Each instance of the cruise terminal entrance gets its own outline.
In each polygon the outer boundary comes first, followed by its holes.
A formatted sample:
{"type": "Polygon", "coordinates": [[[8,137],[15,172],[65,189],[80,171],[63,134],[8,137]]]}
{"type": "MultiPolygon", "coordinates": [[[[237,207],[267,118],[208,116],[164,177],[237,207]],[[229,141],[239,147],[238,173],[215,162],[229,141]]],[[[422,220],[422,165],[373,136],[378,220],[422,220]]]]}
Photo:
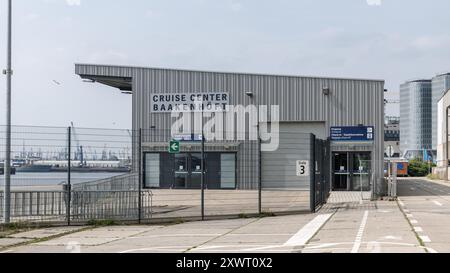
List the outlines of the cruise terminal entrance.
{"type": "Polygon", "coordinates": [[[333,178],[333,191],[361,191],[361,186],[363,191],[371,191],[371,179],[372,175],[371,164],[371,152],[333,152],[333,171],[334,169],[333,178]]]}

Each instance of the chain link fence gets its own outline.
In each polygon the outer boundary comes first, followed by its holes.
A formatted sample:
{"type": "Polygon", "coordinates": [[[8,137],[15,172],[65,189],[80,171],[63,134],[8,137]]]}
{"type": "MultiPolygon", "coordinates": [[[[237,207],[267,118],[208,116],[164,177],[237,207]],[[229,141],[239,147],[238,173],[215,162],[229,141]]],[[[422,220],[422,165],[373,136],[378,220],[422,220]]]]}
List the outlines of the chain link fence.
{"type": "MultiPolygon", "coordinates": [[[[318,142],[308,134],[302,136],[291,134],[306,141],[298,152],[298,158],[302,158],[302,149],[314,151],[315,157],[308,155],[312,168],[316,173],[307,180],[302,181],[294,179],[287,184],[283,181],[264,181],[263,176],[271,170],[261,162],[266,157],[276,158],[273,154],[261,152],[262,141],[245,139],[236,141],[217,140],[211,141],[205,138],[203,146],[204,164],[202,169],[202,135],[174,135],[168,130],[124,130],[50,127],[12,126],[12,161],[10,222],[81,224],[94,220],[132,221],[143,222],[180,219],[212,219],[222,217],[245,217],[286,213],[311,212],[326,201],[329,188],[329,180],[326,175],[326,142],[318,142]],[[180,153],[168,152],[169,140],[180,139],[180,153]],[[284,186],[273,187],[274,182],[284,186]]],[[[4,221],[4,176],[0,175],[0,221],[4,221]]],[[[0,126],[0,163],[4,163],[5,151],[5,127],[0,126]]],[[[292,169],[295,177],[295,158],[289,158],[285,166],[276,166],[281,169],[292,169]]],[[[0,164],[0,174],[4,168],[0,164]]]]}

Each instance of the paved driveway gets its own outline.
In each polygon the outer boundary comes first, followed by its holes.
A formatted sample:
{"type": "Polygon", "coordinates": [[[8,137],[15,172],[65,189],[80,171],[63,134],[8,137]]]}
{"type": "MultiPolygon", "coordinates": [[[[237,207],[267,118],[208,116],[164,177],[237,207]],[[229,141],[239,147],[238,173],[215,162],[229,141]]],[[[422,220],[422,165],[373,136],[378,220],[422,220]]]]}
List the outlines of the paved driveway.
{"type": "MultiPolygon", "coordinates": [[[[78,231],[48,240],[17,247],[3,249],[4,252],[29,253],[103,253],[168,253],[172,252],[181,253],[241,253],[254,252],[267,253],[286,252],[320,253],[393,252],[426,252],[425,248],[421,245],[407,219],[396,202],[379,201],[375,202],[365,201],[361,204],[357,202],[335,203],[326,206],[315,214],[309,214],[273,217],[199,222],[191,222],[165,226],[123,226],[103,227],[78,231]]],[[[17,234],[14,238],[21,238],[22,234],[17,234]]]]}
{"type": "Polygon", "coordinates": [[[425,179],[401,179],[399,182],[399,203],[408,220],[425,246],[429,248],[431,252],[439,252],[450,253],[450,248],[450,184],[444,182],[434,181],[429,181],[425,179]]]}

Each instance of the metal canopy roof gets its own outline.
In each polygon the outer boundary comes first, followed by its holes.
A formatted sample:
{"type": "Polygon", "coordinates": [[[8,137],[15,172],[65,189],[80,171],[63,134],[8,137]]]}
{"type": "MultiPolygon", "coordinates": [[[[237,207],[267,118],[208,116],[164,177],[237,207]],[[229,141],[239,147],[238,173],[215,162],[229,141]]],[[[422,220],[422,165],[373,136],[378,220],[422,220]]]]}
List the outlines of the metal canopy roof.
{"type": "Polygon", "coordinates": [[[131,78],[123,77],[107,76],[87,75],[80,75],[81,78],[90,80],[109,86],[116,88],[117,88],[122,91],[132,91],[132,80],[131,78]]]}
{"type": "Polygon", "coordinates": [[[131,77],[132,71],[139,70],[171,71],[190,72],[221,74],[239,75],[262,76],[285,77],[318,79],[339,80],[361,81],[382,82],[384,83],[386,81],[379,79],[349,78],[345,77],[335,77],[313,76],[289,75],[281,75],[265,73],[232,72],[214,71],[193,70],[189,69],[160,68],[150,67],[128,66],[111,65],[91,64],[87,64],[75,63],[76,73],[82,77],[88,78],[90,79],[89,75],[100,75],[104,76],[117,75],[125,76],[124,75],[131,77]],[[86,73],[87,70],[93,73],[86,73]]]}

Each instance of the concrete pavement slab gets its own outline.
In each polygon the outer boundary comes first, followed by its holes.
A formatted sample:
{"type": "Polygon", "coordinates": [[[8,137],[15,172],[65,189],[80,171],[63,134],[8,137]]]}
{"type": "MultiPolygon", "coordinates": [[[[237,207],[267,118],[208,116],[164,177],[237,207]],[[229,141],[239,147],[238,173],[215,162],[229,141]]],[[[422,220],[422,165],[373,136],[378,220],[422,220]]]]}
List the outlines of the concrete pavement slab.
{"type": "Polygon", "coordinates": [[[26,242],[31,241],[31,239],[19,238],[0,238],[0,248],[8,247],[11,246],[19,244],[26,242]]]}
{"type": "Polygon", "coordinates": [[[18,238],[35,239],[39,239],[56,236],[62,234],[79,231],[79,230],[86,229],[86,227],[56,227],[52,228],[49,228],[32,230],[30,231],[13,234],[7,237],[12,238],[18,238]]]}

